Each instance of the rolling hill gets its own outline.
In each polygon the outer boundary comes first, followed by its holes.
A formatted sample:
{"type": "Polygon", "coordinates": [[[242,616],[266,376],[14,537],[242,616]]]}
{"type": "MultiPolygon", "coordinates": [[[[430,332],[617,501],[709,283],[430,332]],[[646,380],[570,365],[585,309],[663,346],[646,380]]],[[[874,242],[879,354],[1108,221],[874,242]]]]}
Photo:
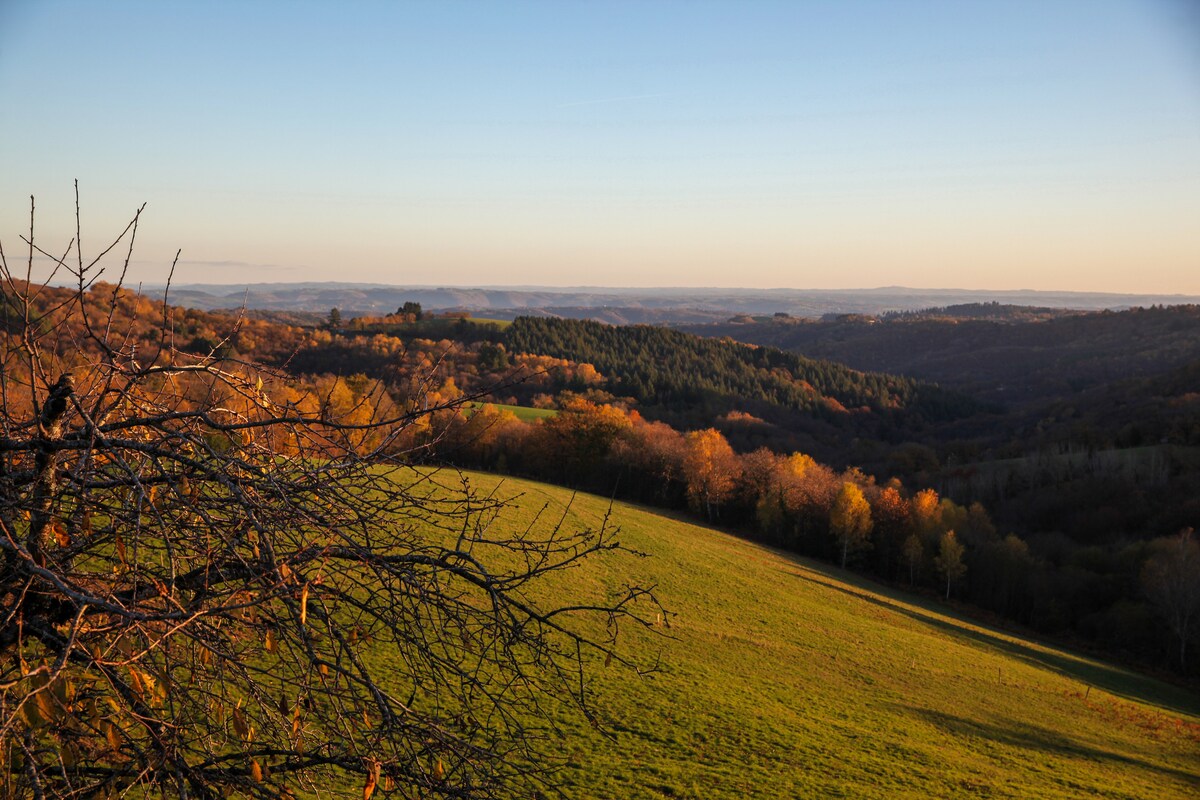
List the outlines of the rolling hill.
{"type": "Polygon", "coordinates": [[[788,321],[679,327],[700,335],[732,338],[753,344],[777,347],[813,358],[828,359],[862,370],[880,370],[935,383],[993,401],[1014,405],[1073,396],[1083,390],[1119,380],[1152,377],[1200,358],[1200,305],[1179,305],[1105,313],[1072,314],[1040,319],[1034,315],[1046,309],[1026,309],[1028,320],[1015,315],[1010,319],[956,317],[950,314],[899,316],[889,319],[850,317],[822,323],[788,321]]]}
{"type": "MultiPolygon", "coordinates": [[[[820,317],[826,314],[873,313],[975,302],[997,302],[1079,309],[1113,309],[1160,303],[1174,304],[1200,301],[1196,296],[1014,290],[1006,291],[888,287],[840,290],[779,288],[763,289],[719,287],[671,287],[653,288],[584,286],[568,287],[506,285],[480,286],[414,286],[327,281],[310,282],[219,284],[175,284],[171,292],[176,302],[203,310],[248,308],[326,313],[333,305],[352,314],[385,314],[406,301],[420,302],[426,309],[454,309],[481,312],[486,316],[512,316],[534,313],[598,319],[610,308],[621,308],[626,315],[642,312],[644,322],[687,321],[701,314],[767,314],[785,312],[797,317],[820,317]]],[[[146,286],[159,293],[162,286],[146,286]]]]}
{"type": "Polygon", "coordinates": [[[542,354],[591,364],[607,378],[607,390],[634,399],[642,413],[681,428],[702,428],[721,423],[720,417],[749,413],[760,424],[758,433],[724,430],[743,451],[764,445],[780,451],[804,450],[830,462],[846,458],[854,440],[912,438],[929,423],[972,416],[983,408],[969,396],[943,390],[936,385],[881,372],[863,372],[832,362],[815,360],[773,348],[747,346],[737,342],[701,337],[654,325],[614,326],[593,321],[519,316],[503,335],[510,352],[542,354]]]}
{"type": "MultiPolygon", "coordinates": [[[[643,662],[661,659],[661,670],[644,675],[595,663],[592,696],[610,739],[576,717],[561,718],[562,796],[570,798],[915,797],[1078,797],[1147,798],[1194,797],[1200,789],[1200,696],[1132,672],[966,620],[947,606],[881,587],[855,576],[649,510],[617,503],[610,513],[626,545],[649,554],[650,558],[595,561],[546,588],[557,600],[621,586],[628,580],[658,584],[657,596],[672,612],[655,634],[626,629],[624,647],[643,662]]],[[[468,472],[467,479],[480,490],[518,498],[501,524],[522,528],[547,504],[554,519],[565,511],[568,525],[597,527],[609,509],[607,500],[530,482],[468,472]]],[[[459,475],[446,473],[445,485],[459,486],[459,475]]]]}

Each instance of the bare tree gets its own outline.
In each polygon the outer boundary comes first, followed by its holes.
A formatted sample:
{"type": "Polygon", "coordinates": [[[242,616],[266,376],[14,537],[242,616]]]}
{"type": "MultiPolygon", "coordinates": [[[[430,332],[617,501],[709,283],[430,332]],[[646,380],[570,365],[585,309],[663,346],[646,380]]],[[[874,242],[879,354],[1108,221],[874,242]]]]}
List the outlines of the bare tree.
{"type": "Polygon", "coordinates": [[[922,563],[925,556],[924,547],[919,536],[915,533],[911,533],[904,542],[903,549],[903,558],[909,569],[910,587],[915,583],[915,576],[918,568],[922,563]]]}
{"type": "Polygon", "coordinates": [[[612,648],[621,621],[649,626],[660,610],[649,589],[633,586],[568,607],[548,607],[532,599],[540,579],[594,556],[623,550],[611,525],[577,532],[552,523],[514,531],[504,525],[502,500],[439,484],[438,473],[405,467],[395,455],[396,436],[426,413],[382,401],[341,411],[283,375],[226,357],[228,346],[195,356],[174,348],[167,306],[152,306],[162,321],[146,327],[146,300],[121,289],[142,212],[96,258],[84,260],[75,194],[77,237],[56,256],[35,240],[32,197],[23,276],[15,275],[0,246],[0,550],[0,780],[4,797],[180,796],[201,798],[289,796],[294,790],[339,785],[412,797],[496,797],[544,780],[547,712],[565,702],[588,714],[585,665],[600,660],[630,663],[612,648]],[[98,284],[102,260],[120,246],[125,259],[116,284],[98,284]],[[50,280],[34,281],[35,262],[50,264],[50,280]],[[74,288],[52,286],[70,276],[74,288]]]}
{"type": "Polygon", "coordinates": [[[1200,618],[1200,543],[1195,538],[1193,529],[1187,528],[1174,538],[1156,540],[1155,546],[1156,551],[1144,565],[1141,575],[1143,589],[1164,618],[1179,644],[1178,656],[1180,669],[1187,670],[1187,644],[1195,635],[1200,618]]]}

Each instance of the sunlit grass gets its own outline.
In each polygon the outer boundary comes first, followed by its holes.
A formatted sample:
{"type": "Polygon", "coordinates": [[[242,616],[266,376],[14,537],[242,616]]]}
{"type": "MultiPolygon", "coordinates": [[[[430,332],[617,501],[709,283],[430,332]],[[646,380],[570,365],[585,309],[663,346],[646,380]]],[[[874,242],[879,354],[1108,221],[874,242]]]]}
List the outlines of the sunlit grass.
{"type": "MultiPolygon", "coordinates": [[[[646,559],[607,557],[557,578],[543,590],[552,602],[634,581],[657,583],[659,599],[673,611],[657,636],[629,630],[624,649],[645,664],[661,658],[662,670],[646,675],[596,662],[589,690],[611,740],[578,717],[565,715],[559,750],[568,762],[560,776],[565,797],[590,798],[851,796],[856,797],[1185,797],[1200,792],[1200,697],[1144,676],[963,620],[945,607],[886,589],[854,576],[664,515],[618,503],[611,518],[622,528],[621,542],[652,555],[646,559]]],[[[498,493],[523,496],[499,523],[521,529],[548,502],[556,519],[571,496],[566,490],[505,478],[498,493]]],[[[606,500],[580,494],[572,501],[566,524],[597,527],[609,506],[606,500]]],[[[469,473],[471,483],[489,493],[501,478],[469,473]]]]}
{"type": "Polygon", "coordinates": [[[511,412],[518,419],[525,422],[553,417],[559,413],[557,409],[536,408],[532,407],[506,404],[472,402],[464,404],[464,408],[471,414],[476,408],[481,408],[485,405],[491,405],[498,410],[511,412]]]}

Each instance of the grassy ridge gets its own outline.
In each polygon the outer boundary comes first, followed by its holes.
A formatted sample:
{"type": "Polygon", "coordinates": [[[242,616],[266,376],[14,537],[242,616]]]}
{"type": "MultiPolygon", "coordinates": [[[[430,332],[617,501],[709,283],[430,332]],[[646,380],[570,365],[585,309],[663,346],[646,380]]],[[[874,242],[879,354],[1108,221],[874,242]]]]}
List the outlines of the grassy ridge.
{"type": "MultiPolygon", "coordinates": [[[[635,581],[657,583],[659,597],[673,612],[668,638],[631,631],[625,646],[649,654],[661,652],[663,671],[647,676],[595,665],[597,708],[616,738],[611,742],[578,719],[563,719],[564,796],[574,798],[907,797],[1186,797],[1200,792],[1200,697],[1110,665],[964,621],[943,607],[885,589],[840,571],[780,553],[655,512],[616,503],[612,514],[625,544],[653,555],[648,560],[604,559],[563,577],[547,591],[567,597],[635,581]]],[[[521,527],[547,503],[562,511],[570,492],[541,484],[505,479],[500,494],[523,495],[506,523],[521,527]]],[[[580,495],[567,513],[568,524],[598,526],[608,501],[580,495]]],[[[471,473],[472,484],[489,491],[501,478],[471,473]]]]}

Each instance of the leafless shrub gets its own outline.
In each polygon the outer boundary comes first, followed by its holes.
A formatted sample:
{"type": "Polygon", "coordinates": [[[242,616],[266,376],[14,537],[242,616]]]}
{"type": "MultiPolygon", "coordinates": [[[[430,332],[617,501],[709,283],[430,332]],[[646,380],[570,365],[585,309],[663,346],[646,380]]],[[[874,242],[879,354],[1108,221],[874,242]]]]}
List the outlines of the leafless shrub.
{"type": "Polygon", "coordinates": [[[35,241],[32,201],[24,277],[15,274],[0,249],[0,550],[0,780],[4,797],[176,796],[205,798],[289,796],[293,790],[342,784],[409,797],[494,797],[544,779],[539,748],[550,708],[568,702],[584,710],[585,663],[611,657],[620,620],[646,624],[659,610],[650,590],[637,586],[569,608],[545,607],[531,598],[541,578],[621,547],[611,526],[577,532],[552,523],[515,531],[504,525],[502,500],[437,486],[438,474],[406,467],[394,457],[396,436],[437,408],[412,411],[384,402],[342,408],[251,363],[175,349],[166,310],[154,327],[122,286],[141,212],[96,259],[85,260],[78,237],[57,256],[35,241]],[[72,290],[33,280],[34,262],[48,257],[58,279],[73,275],[72,290]],[[101,258],[125,250],[121,279],[101,286],[101,258]]]}

